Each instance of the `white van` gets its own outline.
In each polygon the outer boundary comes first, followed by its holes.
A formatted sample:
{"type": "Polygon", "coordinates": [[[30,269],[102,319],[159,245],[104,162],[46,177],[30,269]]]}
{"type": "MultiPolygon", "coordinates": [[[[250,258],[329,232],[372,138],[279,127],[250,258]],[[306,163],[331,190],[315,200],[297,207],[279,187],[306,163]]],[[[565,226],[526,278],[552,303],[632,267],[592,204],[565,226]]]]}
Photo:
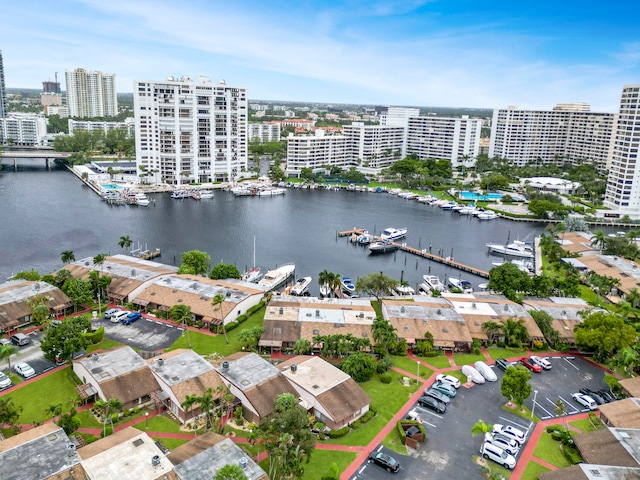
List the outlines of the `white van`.
{"type": "Polygon", "coordinates": [[[130,312],[126,311],[120,311],[115,314],[116,315],[111,315],[110,321],[114,323],[119,323],[123,320],[127,318],[130,312]]]}
{"type": "Polygon", "coordinates": [[[513,469],[516,465],[516,461],[514,457],[501,448],[494,445],[490,443],[484,443],[480,449],[480,452],[484,458],[489,459],[509,469],[513,469]]]}

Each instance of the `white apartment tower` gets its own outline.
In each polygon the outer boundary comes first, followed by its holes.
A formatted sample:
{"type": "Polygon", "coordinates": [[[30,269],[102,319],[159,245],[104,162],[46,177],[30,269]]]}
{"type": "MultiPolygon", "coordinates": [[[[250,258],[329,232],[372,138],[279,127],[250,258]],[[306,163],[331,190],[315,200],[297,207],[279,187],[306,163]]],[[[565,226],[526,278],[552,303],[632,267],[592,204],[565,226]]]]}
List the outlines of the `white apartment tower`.
{"type": "Polygon", "coordinates": [[[350,150],[351,160],[363,167],[378,168],[384,168],[389,166],[401,159],[404,148],[406,133],[405,127],[397,126],[375,125],[366,125],[362,122],[355,122],[350,125],[344,126],[343,131],[349,145],[350,150]]]}
{"type": "Polygon", "coordinates": [[[325,135],[325,131],[321,129],[317,129],[314,135],[296,136],[289,134],[287,141],[287,175],[292,176],[299,176],[303,168],[311,168],[315,171],[324,170],[323,166],[338,166],[343,167],[356,165],[352,157],[349,139],[344,135],[325,135]]]}
{"type": "Polygon", "coordinates": [[[234,181],[247,167],[247,121],[248,109],[246,88],[228,86],[224,81],[213,83],[208,77],[200,77],[195,81],[186,75],[180,78],[169,77],[167,81],[134,81],[134,105],[136,129],[136,161],[138,169],[149,173],[153,182],[179,185],[193,182],[234,181]]]}
{"type": "Polygon", "coordinates": [[[84,118],[101,117],[109,117],[116,116],[118,112],[117,95],[115,83],[115,74],[105,74],[101,72],[92,72],[81,69],[74,70],[65,70],[67,104],[70,117],[84,118]]]}
{"type": "Polygon", "coordinates": [[[6,98],[5,79],[3,61],[2,52],[0,49],[0,118],[5,118],[8,114],[8,106],[6,98]]]}
{"type": "Polygon", "coordinates": [[[248,134],[250,142],[257,141],[261,143],[274,142],[280,141],[281,130],[281,126],[279,122],[274,122],[270,123],[252,123],[248,124],[248,134]]]}
{"type": "Polygon", "coordinates": [[[640,218],[640,166],[638,162],[638,154],[640,143],[640,84],[633,84],[623,86],[617,126],[614,132],[614,143],[606,189],[604,204],[615,212],[616,217],[627,215],[634,219],[640,218]]]}
{"type": "Polygon", "coordinates": [[[473,165],[479,152],[482,123],[482,119],[471,119],[467,116],[449,118],[433,116],[423,117],[409,117],[407,132],[407,153],[416,155],[421,159],[445,159],[450,161],[453,168],[462,165],[468,167],[473,165]]]}
{"type": "Polygon", "coordinates": [[[489,157],[499,157],[519,166],[523,166],[529,163],[540,164],[568,163],[576,165],[584,162],[593,163],[602,173],[606,170],[612,149],[612,134],[617,116],[616,114],[591,112],[589,104],[579,103],[565,103],[556,105],[553,110],[522,110],[515,106],[494,110],[489,151],[489,157]]]}

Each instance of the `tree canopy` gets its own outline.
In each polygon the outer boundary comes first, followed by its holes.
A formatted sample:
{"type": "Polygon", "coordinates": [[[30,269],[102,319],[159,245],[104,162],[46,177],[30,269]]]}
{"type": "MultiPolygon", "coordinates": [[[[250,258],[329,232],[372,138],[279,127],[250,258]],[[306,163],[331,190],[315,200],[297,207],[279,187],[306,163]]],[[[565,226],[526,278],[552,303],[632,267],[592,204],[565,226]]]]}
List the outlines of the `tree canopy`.
{"type": "Polygon", "coordinates": [[[210,256],[205,252],[197,250],[191,250],[182,254],[182,263],[178,271],[179,274],[184,274],[205,275],[209,272],[210,264],[210,256]]]}
{"type": "Polygon", "coordinates": [[[501,394],[521,408],[524,404],[524,401],[532,394],[532,388],[529,382],[531,375],[530,371],[525,367],[521,365],[507,368],[503,377],[501,384],[501,394]]]}
{"type": "Polygon", "coordinates": [[[637,335],[633,326],[627,324],[623,318],[615,314],[603,312],[596,312],[589,315],[582,323],[577,325],[575,329],[575,340],[577,345],[583,348],[595,351],[595,358],[599,361],[604,361],[611,355],[635,342],[637,335]]]}
{"type": "Polygon", "coordinates": [[[376,362],[374,357],[365,353],[358,352],[351,355],[342,362],[341,367],[342,370],[349,375],[358,383],[370,380],[376,371],[376,362]]]}
{"type": "Polygon", "coordinates": [[[395,286],[400,282],[387,276],[381,272],[379,273],[372,273],[359,278],[356,284],[356,290],[367,295],[375,296],[377,300],[386,295],[390,294],[395,286]]]}
{"type": "Polygon", "coordinates": [[[211,269],[211,271],[209,274],[209,278],[214,279],[237,279],[241,278],[241,274],[236,266],[232,264],[219,263],[211,269]]]}
{"type": "Polygon", "coordinates": [[[88,343],[85,333],[91,332],[92,325],[91,320],[88,315],[81,315],[76,317],[66,318],[54,328],[48,329],[44,339],[41,343],[41,348],[46,359],[53,361],[69,362],[73,359],[73,355],[86,347],[88,343]]]}

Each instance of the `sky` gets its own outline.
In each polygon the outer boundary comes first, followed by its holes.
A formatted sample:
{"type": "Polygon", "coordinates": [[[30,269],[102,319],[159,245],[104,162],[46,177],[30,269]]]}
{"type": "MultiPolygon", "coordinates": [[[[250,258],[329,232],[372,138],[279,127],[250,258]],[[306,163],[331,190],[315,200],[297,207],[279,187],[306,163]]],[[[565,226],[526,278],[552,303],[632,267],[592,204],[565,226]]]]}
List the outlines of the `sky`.
{"type": "Polygon", "coordinates": [[[590,102],[593,111],[617,112],[623,84],[640,83],[640,2],[624,1],[563,0],[528,2],[445,0],[342,0],[323,1],[263,0],[103,0],[5,1],[0,2],[0,49],[3,55],[6,87],[42,88],[42,81],[58,78],[64,90],[64,71],[79,68],[116,74],[118,93],[132,92],[134,80],[163,80],[170,76],[205,76],[214,81],[224,79],[228,85],[246,87],[250,99],[379,105],[502,108],[512,105],[533,109],[549,109],[559,102],[590,102]]]}

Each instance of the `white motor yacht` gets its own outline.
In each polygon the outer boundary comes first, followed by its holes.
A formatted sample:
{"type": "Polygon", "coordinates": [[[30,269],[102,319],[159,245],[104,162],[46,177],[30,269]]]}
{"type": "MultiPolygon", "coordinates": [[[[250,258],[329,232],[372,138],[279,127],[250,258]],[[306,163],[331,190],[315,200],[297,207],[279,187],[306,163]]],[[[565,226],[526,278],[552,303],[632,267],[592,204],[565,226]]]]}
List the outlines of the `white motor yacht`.
{"type": "Polygon", "coordinates": [[[401,228],[399,229],[391,227],[385,229],[379,237],[383,240],[387,240],[391,241],[402,238],[405,236],[408,230],[407,228],[401,228]]]}
{"type": "Polygon", "coordinates": [[[290,294],[300,296],[308,292],[309,284],[310,286],[313,277],[302,277],[297,280],[292,288],[290,294]]]}
{"type": "Polygon", "coordinates": [[[520,258],[533,258],[534,254],[532,246],[520,240],[515,240],[515,241],[506,245],[502,244],[490,243],[486,244],[490,252],[494,254],[520,258]]]}
{"type": "Polygon", "coordinates": [[[286,264],[282,266],[273,270],[268,271],[264,276],[258,283],[258,285],[273,290],[285,283],[288,278],[294,274],[295,270],[295,264],[286,264]]]}
{"type": "Polygon", "coordinates": [[[446,292],[447,288],[445,286],[440,280],[438,276],[434,275],[423,275],[424,281],[431,291],[437,290],[441,292],[446,292]]]}

